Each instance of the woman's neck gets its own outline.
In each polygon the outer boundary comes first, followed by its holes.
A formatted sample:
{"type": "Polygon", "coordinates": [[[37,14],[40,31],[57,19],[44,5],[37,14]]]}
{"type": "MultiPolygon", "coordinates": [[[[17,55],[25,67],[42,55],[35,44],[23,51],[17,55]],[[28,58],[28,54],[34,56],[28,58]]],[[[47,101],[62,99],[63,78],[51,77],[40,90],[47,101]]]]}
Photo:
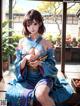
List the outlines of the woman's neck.
{"type": "Polygon", "coordinates": [[[37,38],[39,35],[38,33],[34,35],[30,35],[30,36],[33,40],[37,38]]]}

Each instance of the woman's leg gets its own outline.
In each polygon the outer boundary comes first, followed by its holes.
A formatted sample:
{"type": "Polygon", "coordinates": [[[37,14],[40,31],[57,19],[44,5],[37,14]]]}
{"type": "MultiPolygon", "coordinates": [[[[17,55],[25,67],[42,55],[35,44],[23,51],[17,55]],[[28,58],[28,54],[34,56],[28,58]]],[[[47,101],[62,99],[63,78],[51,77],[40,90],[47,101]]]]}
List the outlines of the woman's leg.
{"type": "Polygon", "coordinates": [[[48,85],[43,83],[39,83],[37,87],[36,88],[35,93],[36,99],[40,102],[42,106],[55,106],[55,104],[53,100],[49,95],[50,89],[51,89],[48,85]]]}

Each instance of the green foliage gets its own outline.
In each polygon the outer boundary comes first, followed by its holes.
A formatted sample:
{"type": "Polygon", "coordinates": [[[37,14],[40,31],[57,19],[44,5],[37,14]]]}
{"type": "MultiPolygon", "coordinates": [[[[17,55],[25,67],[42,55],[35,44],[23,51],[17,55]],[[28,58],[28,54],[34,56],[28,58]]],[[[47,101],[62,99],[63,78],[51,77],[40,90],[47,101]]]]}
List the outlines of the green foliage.
{"type": "MultiPolygon", "coordinates": [[[[63,6],[62,2],[55,2],[47,1],[43,1],[38,5],[37,9],[42,12],[45,13],[49,13],[52,14],[50,13],[57,15],[62,14],[62,4],[63,6]]],[[[71,3],[73,4],[69,3],[68,2],[67,10],[69,11],[66,11],[70,14],[75,14],[80,8],[80,3],[71,3]]],[[[73,1],[75,0],[70,0],[73,1]]]]}
{"type": "Polygon", "coordinates": [[[56,44],[56,38],[57,40],[56,35],[54,36],[50,33],[46,33],[44,36],[45,39],[50,41],[54,44],[52,45],[56,44]]]}
{"type": "Polygon", "coordinates": [[[19,39],[23,38],[23,35],[21,34],[14,33],[12,36],[12,41],[16,43],[20,42],[19,41],[19,39]]]}
{"type": "Polygon", "coordinates": [[[50,33],[48,33],[44,35],[44,37],[47,41],[48,40],[52,41],[52,34],[50,33]]]}
{"type": "Polygon", "coordinates": [[[14,54],[15,48],[15,47],[12,42],[11,44],[10,41],[13,39],[11,38],[13,37],[9,36],[9,32],[15,32],[13,30],[8,28],[7,26],[9,21],[4,21],[2,24],[2,55],[3,61],[4,61],[8,60],[9,56],[14,54]]]}
{"type": "Polygon", "coordinates": [[[78,41],[80,44],[80,38],[79,36],[78,41]]]}
{"type": "MultiPolygon", "coordinates": [[[[44,38],[45,39],[51,41],[53,43],[53,47],[61,47],[62,37],[61,35],[57,33],[58,34],[53,35],[50,33],[45,33],[44,38]]],[[[71,36],[72,35],[68,33],[66,37],[66,47],[70,47],[70,48],[74,47],[72,48],[76,47],[80,47],[80,38],[79,36],[77,40],[76,37],[72,38],[71,36]]]]}
{"type": "Polygon", "coordinates": [[[58,11],[58,14],[61,10],[61,7],[62,3],[58,2],[45,1],[43,1],[38,5],[37,9],[42,12],[45,13],[51,14],[55,13],[56,10],[56,14],[58,11]]]}

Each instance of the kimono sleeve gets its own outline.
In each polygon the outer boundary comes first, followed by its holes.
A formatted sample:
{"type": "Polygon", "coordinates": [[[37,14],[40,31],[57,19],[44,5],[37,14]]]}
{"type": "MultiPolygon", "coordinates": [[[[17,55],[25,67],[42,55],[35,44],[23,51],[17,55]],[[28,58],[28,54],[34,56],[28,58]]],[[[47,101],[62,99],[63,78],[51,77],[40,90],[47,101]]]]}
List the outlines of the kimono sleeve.
{"type": "Polygon", "coordinates": [[[57,68],[55,66],[55,61],[54,54],[54,50],[52,49],[48,49],[47,52],[48,58],[44,61],[41,63],[41,68],[42,66],[44,73],[43,71],[43,76],[46,77],[47,76],[52,77],[56,77],[58,69],[57,71],[57,68]]]}
{"type": "Polygon", "coordinates": [[[26,80],[27,72],[27,67],[25,65],[25,67],[21,72],[20,66],[22,58],[22,53],[20,49],[17,49],[16,52],[16,59],[14,63],[15,67],[15,73],[17,81],[22,81],[26,80]]]}

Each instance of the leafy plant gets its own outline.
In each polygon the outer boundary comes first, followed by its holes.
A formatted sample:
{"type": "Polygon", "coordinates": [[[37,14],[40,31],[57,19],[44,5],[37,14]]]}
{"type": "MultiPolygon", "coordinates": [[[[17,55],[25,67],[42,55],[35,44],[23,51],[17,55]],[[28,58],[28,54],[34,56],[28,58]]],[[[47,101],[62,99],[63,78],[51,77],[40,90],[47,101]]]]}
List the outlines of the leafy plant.
{"type": "Polygon", "coordinates": [[[79,36],[78,41],[80,44],[80,38],[79,36]]]}
{"type": "Polygon", "coordinates": [[[8,42],[13,38],[8,35],[8,34],[11,30],[13,33],[13,30],[12,29],[8,29],[7,27],[8,23],[8,21],[6,21],[2,23],[2,50],[3,56],[2,54],[3,61],[8,60],[9,56],[14,54],[15,47],[14,47],[13,43],[8,42]]]}

